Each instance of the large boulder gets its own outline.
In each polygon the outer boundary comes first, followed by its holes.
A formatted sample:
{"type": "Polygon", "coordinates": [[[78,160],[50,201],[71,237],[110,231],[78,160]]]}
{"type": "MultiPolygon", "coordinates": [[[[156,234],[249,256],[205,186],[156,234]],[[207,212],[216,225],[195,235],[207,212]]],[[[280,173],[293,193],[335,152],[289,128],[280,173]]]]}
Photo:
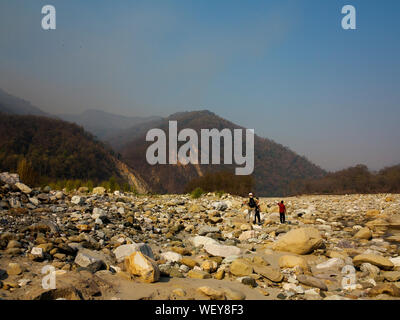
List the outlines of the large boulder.
{"type": "Polygon", "coordinates": [[[226,257],[232,256],[239,255],[241,250],[238,247],[234,246],[221,245],[219,244],[209,243],[204,246],[205,251],[213,256],[226,257]]]}
{"type": "Polygon", "coordinates": [[[113,252],[117,260],[117,262],[122,262],[124,261],[126,257],[130,256],[133,252],[140,252],[152,259],[154,260],[154,256],[151,248],[149,245],[142,243],[138,243],[140,244],[132,243],[134,244],[130,244],[122,245],[116,248],[113,252]]]}
{"type": "Polygon", "coordinates": [[[309,227],[311,228],[300,228],[292,230],[287,233],[279,238],[273,245],[273,249],[279,251],[291,252],[297,254],[302,254],[302,255],[310,253],[319,248],[323,244],[323,240],[318,230],[315,228],[309,227]]]}
{"type": "Polygon", "coordinates": [[[382,256],[374,254],[360,254],[362,255],[358,255],[353,258],[353,263],[355,266],[359,266],[364,263],[369,263],[378,267],[381,269],[385,270],[389,270],[393,269],[394,265],[390,260],[382,256]]]}
{"type": "Polygon", "coordinates": [[[133,252],[130,256],[125,259],[125,265],[127,272],[133,275],[139,276],[141,280],[148,283],[152,283],[158,281],[160,277],[160,271],[158,266],[156,262],[152,259],[144,255],[140,252],[133,252]]]}

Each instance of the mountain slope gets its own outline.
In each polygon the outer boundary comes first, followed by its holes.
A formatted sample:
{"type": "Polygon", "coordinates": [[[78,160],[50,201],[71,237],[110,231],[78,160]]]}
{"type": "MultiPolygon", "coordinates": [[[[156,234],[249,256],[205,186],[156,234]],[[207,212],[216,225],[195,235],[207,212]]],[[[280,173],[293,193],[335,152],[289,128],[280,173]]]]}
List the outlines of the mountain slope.
{"type": "MultiPolygon", "coordinates": [[[[127,167],[121,168],[120,161],[116,159],[110,151],[105,148],[103,144],[95,140],[92,135],[86,132],[79,126],[60,120],[45,117],[12,115],[2,114],[0,118],[0,171],[15,171],[20,160],[24,158],[31,163],[36,174],[41,177],[45,177],[52,180],[73,179],[92,180],[96,182],[107,180],[113,176],[121,179],[130,175],[136,175],[127,167]]],[[[137,184],[132,179],[125,179],[131,182],[139,192],[147,191],[145,183],[137,184]]]]}
{"type": "Polygon", "coordinates": [[[45,116],[46,113],[34,106],[29,102],[9,94],[4,91],[0,89],[0,112],[9,114],[24,115],[34,115],[45,116]]]}
{"type": "MultiPolygon", "coordinates": [[[[193,112],[183,112],[174,114],[167,118],[140,125],[124,132],[130,136],[121,136],[115,139],[111,139],[113,146],[121,153],[123,161],[141,173],[153,191],[164,193],[178,193],[183,192],[190,181],[209,172],[215,172],[223,170],[233,171],[236,165],[195,165],[189,164],[185,166],[181,164],[171,165],[149,165],[146,160],[146,149],[153,143],[144,141],[148,129],[159,128],[168,134],[168,120],[178,120],[178,131],[184,128],[192,128],[200,135],[200,129],[210,129],[215,128],[219,130],[226,128],[231,129],[245,129],[208,111],[197,111],[193,112]],[[121,145],[120,140],[129,142],[121,145]]],[[[268,139],[255,136],[255,163],[253,175],[255,182],[255,192],[261,196],[276,196],[288,194],[292,183],[298,180],[322,177],[325,173],[322,169],[313,164],[305,158],[298,155],[289,149],[268,139]]],[[[199,141],[199,153],[201,150],[199,141]]]]}
{"type": "Polygon", "coordinates": [[[102,140],[107,140],[108,137],[115,136],[120,131],[131,127],[139,124],[140,123],[155,120],[160,118],[156,117],[128,117],[114,114],[98,110],[87,110],[79,114],[61,114],[57,116],[66,121],[75,123],[82,126],[97,137],[102,140]]]}

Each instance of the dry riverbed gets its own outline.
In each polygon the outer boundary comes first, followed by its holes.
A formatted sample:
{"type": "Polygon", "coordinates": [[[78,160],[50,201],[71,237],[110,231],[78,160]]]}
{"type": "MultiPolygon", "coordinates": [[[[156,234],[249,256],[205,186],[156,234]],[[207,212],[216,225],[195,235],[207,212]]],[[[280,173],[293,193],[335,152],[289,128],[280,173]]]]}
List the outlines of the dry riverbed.
{"type": "Polygon", "coordinates": [[[262,225],[247,222],[242,198],[228,195],[219,197],[211,193],[194,200],[187,195],[172,195],[152,196],[105,192],[103,188],[95,188],[92,194],[83,189],[73,193],[57,190],[36,190],[19,183],[18,177],[8,174],[0,174],[0,299],[163,299],[178,300],[187,299],[244,300],[281,299],[292,300],[355,299],[400,299],[400,195],[387,194],[332,196],[302,196],[283,199],[260,198],[262,225]],[[277,202],[284,199],[288,210],[287,223],[280,225],[277,202]],[[56,289],[48,288],[53,278],[56,289]],[[42,273],[47,265],[48,273],[42,273]]]}

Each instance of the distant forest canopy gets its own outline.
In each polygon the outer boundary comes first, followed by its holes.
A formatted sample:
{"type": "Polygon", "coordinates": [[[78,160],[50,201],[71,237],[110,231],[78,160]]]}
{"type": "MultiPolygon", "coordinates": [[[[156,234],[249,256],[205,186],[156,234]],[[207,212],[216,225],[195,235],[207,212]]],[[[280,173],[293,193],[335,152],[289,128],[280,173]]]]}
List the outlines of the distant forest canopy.
{"type": "Polygon", "coordinates": [[[372,172],[368,170],[367,166],[360,164],[359,165],[335,172],[326,174],[324,177],[317,179],[310,179],[301,181],[297,181],[292,184],[291,189],[291,194],[341,194],[364,193],[400,193],[400,164],[391,167],[387,167],[377,172],[372,172]]]}
{"type": "MultiPolygon", "coordinates": [[[[350,194],[359,193],[363,194],[374,193],[400,193],[400,165],[385,168],[377,172],[370,172],[366,166],[362,164],[332,173],[328,173],[323,178],[313,179],[293,180],[290,184],[289,188],[286,193],[279,195],[284,196],[306,194],[350,194]]],[[[191,192],[198,188],[206,192],[225,192],[236,195],[245,196],[250,192],[254,192],[255,184],[255,180],[253,176],[236,176],[232,173],[227,171],[208,173],[201,177],[193,179],[188,183],[185,189],[186,192],[191,192]]]]}
{"type": "Polygon", "coordinates": [[[185,189],[187,193],[191,192],[197,188],[199,188],[206,192],[223,192],[235,195],[245,196],[253,190],[254,184],[254,180],[253,176],[249,175],[245,176],[244,175],[240,176],[228,171],[219,171],[221,172],[210,173],[212,172],[207,173],[203,176],[193,179],[188,183],[185,189]]]}
{"type": "Polygon", "coordinates": [[[61,180],[76,179],[98,183],[112,178],[123,181],[113,161],[113,152],[109,150],[100,142],[95,140],[93,136],[82,128],[74,124],[51,118],[28,115],[13,115],[1,114],[0,119],[0,171],[19,172],[22,176],[24,182],[33,186],[38,186],[42,184],[61,180]]]}

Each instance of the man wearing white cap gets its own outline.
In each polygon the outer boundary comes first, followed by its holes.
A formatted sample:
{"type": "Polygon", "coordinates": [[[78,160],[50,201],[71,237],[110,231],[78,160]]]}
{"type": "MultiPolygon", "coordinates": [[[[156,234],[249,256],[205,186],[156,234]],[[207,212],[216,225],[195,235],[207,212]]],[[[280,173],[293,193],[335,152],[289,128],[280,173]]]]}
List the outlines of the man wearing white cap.
{"type": "Polygon", "coordinates": [[[254,211],[254,225],[256,222],[256,218],[258,218],[258,222],[260,223],[260,213],[258,200],[254,198],[253,193],[249,193],[249,200],[247,203],[245,202],[249,207],[250,208],[248,211],[248,218],[250,223],[251,215],[254,211]]]}

